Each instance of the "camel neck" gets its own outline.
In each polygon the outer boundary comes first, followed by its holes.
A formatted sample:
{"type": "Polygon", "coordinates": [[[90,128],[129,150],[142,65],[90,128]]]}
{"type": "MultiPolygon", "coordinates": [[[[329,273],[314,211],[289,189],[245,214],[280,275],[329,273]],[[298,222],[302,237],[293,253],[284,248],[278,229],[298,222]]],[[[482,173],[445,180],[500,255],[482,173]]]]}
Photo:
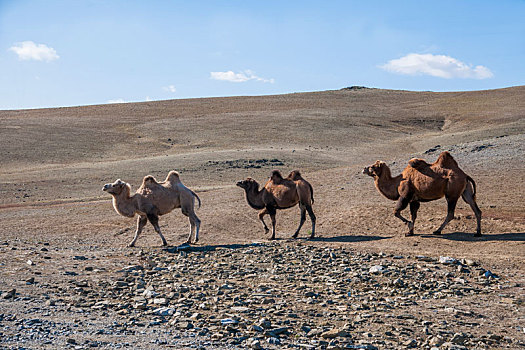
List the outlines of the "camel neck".
{"type": "Polygon", "coordinates": [[[380,177],[376,177],[375,182],[376,187],[382,195],[391,200],[397,200],[399,197],[398,186],[402,179],[402,174],[392,178],[390,170],[387,166],[383,171],[380,177]]]}
{"type": "Polygon", "coordinates": [[[130,195],[130,191],[127,187],[119,194],[113,196],[113,205],[115,209],[120,215],[128,217],[133,217],[135,214],[135,209],[132,198],[130,195]]]}
{"type": "Polygon", "coordinates": [[[258,184],[257,184],[250,189],[245,189],[246,197],[248,204],[253,208],[259,210],[264,208],[265,206],[262,200],[262,191],[257,190],[259,186],[258,184]]]}

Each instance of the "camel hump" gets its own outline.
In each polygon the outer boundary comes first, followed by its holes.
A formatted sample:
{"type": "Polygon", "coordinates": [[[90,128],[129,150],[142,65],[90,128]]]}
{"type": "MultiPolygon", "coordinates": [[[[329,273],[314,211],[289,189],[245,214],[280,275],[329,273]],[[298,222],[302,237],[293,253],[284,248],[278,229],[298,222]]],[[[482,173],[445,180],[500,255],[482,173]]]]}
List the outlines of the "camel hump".
{"type": "Polygon", "coordinates": [[[439,156],[435,163],[436,164],[444,168],[453,168],[458,167],[458,165],[456,161],[453,157],[448,151],[443,151],[439,156]]]}
{"type": "Polygon", "coordinates": [[[172,183],[176,182],[180,182],[179,172],[173,170],[169,172],[166,178],[166,182],[170,182],[172,183]]]}
{"type": "Polygon", "coordinates": [[[270,180],[275,184],[280,184],[283,180],[283,178],[279,170],[273,170],[270,176],[270,180]]]}
{"type": "Polygon", "coordinates": [[[430,166],[425,160],[417,158],[412,158],[408,163],[411,167],[418,170],[430,166]]]}
{"type": "Polygon", "coordinates": [[[293,181],[303,180],[301,179],[303,179],[299,170],[293,170],[288,176],[287,178],[293,181]]]}
{"type": "Polygon", "coordinates": [[[152,175],[148,175],[143,178],[143,186],[145,186],[149,184],[158,184],[157,180],[152,175]]]}

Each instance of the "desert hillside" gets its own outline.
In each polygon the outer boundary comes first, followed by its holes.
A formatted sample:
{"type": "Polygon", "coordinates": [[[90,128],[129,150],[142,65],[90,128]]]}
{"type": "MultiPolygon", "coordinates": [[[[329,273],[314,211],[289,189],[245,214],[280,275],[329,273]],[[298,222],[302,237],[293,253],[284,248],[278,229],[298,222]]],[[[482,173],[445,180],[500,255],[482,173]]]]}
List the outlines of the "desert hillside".
{"type": "MultiPolygon", "coordinates": [[[[169,338],[177,333],[181,348],[195,343],[207,347],[241,348],[254,345],[260,335],[262,347],[277,348],[312,341],[311,345],[334,345],[367,344],[373,348],[424,347],[430,344],[429,335],[451,341],[455,333],[470,335],[456,346],[466,347],[516,348],[525,344],[523,326],[525,235],[525,85],[497,90],[445,93],[400,91],[353,87],[339,90],[267,96],[192,99],[29,110],[0,111],[0,292],[17,291],[0,300],[0,347],[23,343],[30,347],[47,347],[28,331],[40,325],[21,327],[15,322],[37,318],[44,324],[54,323],[62,331],[50,337],[62,346],[80,344],[123,345],[122,336],[129,334],[131,345],[154,348],[155,329],[169,338]],[[459,202],[455,218],[440,236],[430,235],[447,215],[445,199],[421,205],[415,237],[403,237],[406,227],[392,215],[395,203],[383,198],[374,187],[373,180],[360,172],[366,166],[383,159],[397,175],[413,156],[433,161],[447,149],[477,184],[477,201],[483,213],[483,237],[474,239],[475,221],[467,203],[459,202]],[[135,221],[116,215],[109,195],[101,191],[102,186],[119,178],[137,189],[146,174],[163,180],[169,170],[177,170],[185,184],[198,193],[204,205],[196,212],[202,222],[199,246],[184,254],[160,247],[160,239],[149,224],[138,240],[136,248],[125,248],[132,237],[135,221]],[[323,298],[323,290],[333,288],[345,295],[344,265],[357,275],[361,264],[377,265],[381,264],[402,269],[401,280],[434,279],[432,264],[445,269],[444,279],[461,278],[470,289],[462,296],[444,291],[435,308],[472,308],[468,315],[442,316],[450,324],[449,331],[438,321],[419,327],[433,317],[433,311],[408,292],[406,305],[397,300],[390,321],[382,323],[377,302],[389,303],[391,296],[373,284],[391,287],[387,273],[359,292],[363,298],[345,302],[345,308],[329,309],[336,297],[323,298]],[[314,187],[318,239],[306,240],[311,223],[307,220],[298,242],[289,240],[300,220],[298,207],[277,212],[277,242],[268,242],[255,211],[249,207],[236,182],[249,176],[264,184],[273,168],[281,170],[284,175],[297,168],[314,187]],[[149,301],[136,309],[133,291],[143,291],[131,282],[140,277],[146,286],[177,285],[163,296],[171,301],[161,304],[183,312],[158,317],[149,301]],[[250,312],[251,304],[221,304],[214,293],[230,283],[234,301],[247,299],[246,290],[260,286],[257,296],[274,289],[273,297],[250,312]],[[313,294],[307,297],[324,317],[308,316],[308,308],[278,314],[304,295],[295,289],[305,282],[313,294]],[[472,261],[486,270],[464,267],[472,272],[462,277],[460,268],[438,265],[440,255],[472,261]],[[235,267],[247,258],[273,271],[265,281],[255,269],[239,274],[235,267]],[[194,270],[201,283],[185,276],[158,277],[153,267],[194,270]],[[94,335],[90,332],[114,322],[129,324],[126,329],[94,335]],[[322,332],[345,325],[349,336],[321,337],[322,332]],[[124,297],[125,287],[110,293],[103,290],[122,280],[132,293],[124,297]],[[478,282],[489,268],[499,278],[478,282]],[[377,289],[379,301],[368,299],[367,288],[377,289]],[[142,266],[136,272],[116,273],[129,265],[142,266]],[[315,269],[326,261],[334,266],[333,272],[315,269]],[[222,319],[234,319],[227,330],[216,322],[222,319]],[[192,291],[191,296],[180,290],[181,282],[192,291]],[[409,313],[414,316],[414,322],[398,317],[409,313]],[[306,336],[304,326],[320,332],[306,336]],[[259,322],[262,317],[272,322],[273,328],[259,322]],[[87,331],[77,330],[71,325],[77,322],[87,331]],[[355,306],[367,299],[373,306],[355,306]],[[241,275],[254,277],[253,286],[241,275]],[[296,265],[297,276],[286,267],[296,265]],[[296,320],[310,319],[308,326],[296,320]],[[307,271],[299,266],[310,262],[307,271]],[[210,295],[203,285],[215,290],[210,295]]],[[[177,210],[159,219],[167,242],[175,246],[187,239],[188,220],[177,210]]]]}

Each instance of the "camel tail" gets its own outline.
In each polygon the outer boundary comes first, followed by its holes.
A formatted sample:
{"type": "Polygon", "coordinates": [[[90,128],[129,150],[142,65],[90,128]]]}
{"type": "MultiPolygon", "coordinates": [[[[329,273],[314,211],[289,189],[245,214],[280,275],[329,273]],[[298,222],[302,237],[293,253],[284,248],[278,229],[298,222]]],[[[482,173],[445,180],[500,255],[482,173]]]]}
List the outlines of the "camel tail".
{"type": "Polygon", "coordinates": [[[313,193],[314,193],[313,188],[310,183],[308,183],[311,193],[311,198],[312,204],[314,204],[314,200],[313,193]]]}
{"type": "Polygon", "coordinates": [[[198,202],[198,206],[200,209],[201,205],[201,201],[199,197],[194,191],[190,190],[193,195],[197,198],[198,202]]]}
{"type": "Polygon", "coordinates": [[[467,181],[471,182],[473,186],[474,193],[473,194],[474,199],[475,199],[476,193],[477,192],[476,189],[476,184],[475,182],[471,177],[467,175],[467,181]]]}

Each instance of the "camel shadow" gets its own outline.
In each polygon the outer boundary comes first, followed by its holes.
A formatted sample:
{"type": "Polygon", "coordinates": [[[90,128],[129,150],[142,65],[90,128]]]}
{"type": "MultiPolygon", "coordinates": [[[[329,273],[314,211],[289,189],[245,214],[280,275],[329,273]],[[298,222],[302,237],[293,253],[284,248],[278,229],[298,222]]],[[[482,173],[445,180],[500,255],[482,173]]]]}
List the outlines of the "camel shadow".
{"type": "Polygon", "coordinates": [[[208,245],[204,245],[200,246],[184,244],[177,246],[169,247],[165,247],[163,250],[170,253],[187,252],[205,252],[214,251],[218,249],[240,249],[244,248],[266,246],[266,244],[264,243],[249,243],[245,244],[230,244],[208,245]]]}
{"type": "Polygon", "coordinates": [[[315,237],[312,239],[307,239],[308,241],[319,242],[331,242],[348,243],[352,243],[372,241],[387,239],[394,237],[392,236],[381,236],[361,235],[346,235],[342,236],[322,237],[315,237]]]}
{"type": "Polygon", "coordinates": [[[472,232],[467,232],[458,231],[454,232],[440,235],[436,235],[428,234],[419,236],[425,238],[436,238],[445,239],[453,241],[508,241],[525,242],[525,233],[513,233],[491,234],[485,234],[480,237],[474,237],[472,232]]]}

